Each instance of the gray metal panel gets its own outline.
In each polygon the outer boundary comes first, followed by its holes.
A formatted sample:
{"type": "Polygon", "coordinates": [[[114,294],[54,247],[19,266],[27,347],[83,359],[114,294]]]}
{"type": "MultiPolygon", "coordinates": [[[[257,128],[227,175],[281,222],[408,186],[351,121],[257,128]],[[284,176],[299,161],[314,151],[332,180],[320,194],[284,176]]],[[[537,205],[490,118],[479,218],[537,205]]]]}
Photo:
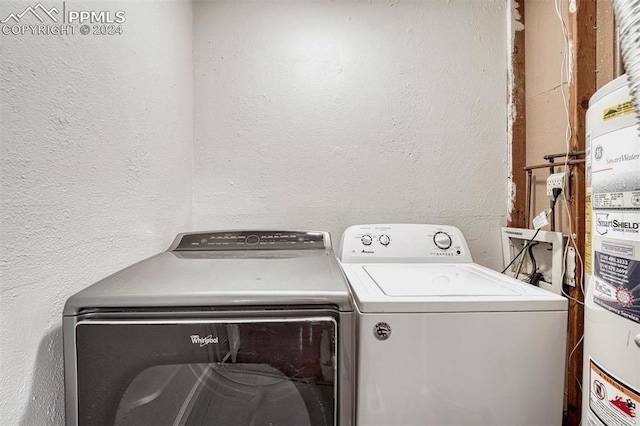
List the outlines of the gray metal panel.
{"type": "Polygon", "coordinates": [[[75,337],[75,325],[78,320],[74,317],[63,317],[63,342],[64,364],[64,379],[65,401],[65,425],[78,425],[78,410],[77,405],[78,397],[77,374],[77,363],[75,337]]]}
{"type": "MultiPolygon", "coordinates": [[[[330,250],[332,249],[331,237],[329,232],[323,231],[297,230],[254,230],[233,229],[229,230],[199,231],[186,232],[178,234],[167,251],[176,251],[179,247],[181,242],[185,237],[197,235],[220,235],[231,235],[235,234],[258,235],[293,234],[310,234],[318,236],[322,239],[324,248],[330,250]]],[[[248,249],[259,249],[259,246],[249,246],[248,249]]],[[[293,246],[300,247],[301,243],[293,246]]]]}
{"type": "Polygon", "coordinates": [[[257,250],[226,253],[218,254],[195,252],[187,256],[170,252],[161,253],[122,270],[102,280],[69,298],[64,309],[64,316],[72,316],[87,308],[137,308],[207,306],[296,305],[330,304],[338,306],[341,311],[352,311],[352,307],[346,282],[332,250],[291,250],[267,253],[257,250]]]}
{"type": "MultiPolygon", "coordinates": [[[[356,386],[355,374],[356,352],[356,317],[354,312],[340,312],[338,328],[338,349],[339,353],[338,378],[338,425],[355,425],[354,412],[354,398],[356,386]]],[[[66,425],[78,426],[77,387],[77,366],[75,332],[75,328],[81,317],[69,316],[63,318],[63,332],[65,367],[65,401],[66,425]]],[[[318,312],[311,310],[283,310],[278,313],[282,315],[311,314],[318,312]]],[[[225,318],[225,312],[218,312],[215,318],[225,318]]],[[[254,317],[259,312],[247,313],[248,317],[254,317]]],[[[103,314],[104,319],[110,318],[110,314],[103,314]]],[[[165,318],[170,314],[165,313],[165,318]]]]}

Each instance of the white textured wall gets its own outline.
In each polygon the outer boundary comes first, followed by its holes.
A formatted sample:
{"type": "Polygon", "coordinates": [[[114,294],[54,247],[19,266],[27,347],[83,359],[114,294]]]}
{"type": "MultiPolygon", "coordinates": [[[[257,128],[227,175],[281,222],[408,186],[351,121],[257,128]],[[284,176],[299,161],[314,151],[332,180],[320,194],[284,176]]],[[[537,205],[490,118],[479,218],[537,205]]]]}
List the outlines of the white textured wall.
{"type": "MultiPolygon", "coordinates": [[[[0,226],[1,258],[0,311],[0,425],[33,425],[60,424],[64,421],[61,330],[62,306],[69,295],[116,270],[166,248],[177,231],[191,227],[191,203],[193,158],[191,49],[192,35],[191,3],[187,1],[89,2],[66,1],[67,8],[103,10],[125,9],[127,18],[122,36],[0,36],[0,226]]],[[[19,12],[33,2],[0,2],[0,20],[12,12],[19,12]]]]}
{"type": "Polygon", "coordinates": [[[336,242],[347,225],[366,222],[424,222],[456,224],[466,233],[475,261],[497,268],[501,263],[499,228],[506,220],[507,203],[506,80],[507,0],[354,1],[316,2],[271,1],[267,2],[194,2],[194,125],[195,139],[194,224],[196,228],[319,228],[331,231],[336,242]]]}
{"type": "MultiPolygon", "coordinates": [[[[68,8],[127,11],[123,36],[0,36],[0,372],[0,424],[60,424],[64,419],[60,315],[67,296],[116,270],[165,248],[175,233],[187,228],[238,228],[251,227],[320,228],[330,230],[336,240],[347,225],[365,222],[431,222],[458,225],[467,235],[476,261],[495,267],[499,265],[499,227],[506,219],[506,0],[386,2],[197,2],[193,4],[193,59],[191,4],[187,1],[118,1],[66,2],[68,8]]],[[[1,1],[0,18],[34,3],[1,1]]]]}

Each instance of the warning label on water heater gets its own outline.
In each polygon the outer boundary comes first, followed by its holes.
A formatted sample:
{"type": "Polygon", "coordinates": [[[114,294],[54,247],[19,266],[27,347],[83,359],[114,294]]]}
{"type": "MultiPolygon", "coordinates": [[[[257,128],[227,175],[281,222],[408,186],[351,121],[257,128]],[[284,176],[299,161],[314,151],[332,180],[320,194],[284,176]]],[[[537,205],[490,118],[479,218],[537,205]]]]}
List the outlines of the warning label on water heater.
{"type": "Polygon", "coordinates": [[[607,426],[625,426],[636,425],[638,420],[638,410],[640,407],[640,392],[610,374],[590,359],[589,392],[589,406],[590,410],[588,418],[588,425],[594,425],[603,424],[607,426]],[[594,421],[593,416],[595,416],[601,423],[594,421]]]}
{"type": "Polygon", "coordinates": [[[623,103],[622,103],[608,107],[603,110],[603,115],[602,117],[603,121],[606,121],[633,113],[634,109],[632,101],[628,101],[623,103]]]}

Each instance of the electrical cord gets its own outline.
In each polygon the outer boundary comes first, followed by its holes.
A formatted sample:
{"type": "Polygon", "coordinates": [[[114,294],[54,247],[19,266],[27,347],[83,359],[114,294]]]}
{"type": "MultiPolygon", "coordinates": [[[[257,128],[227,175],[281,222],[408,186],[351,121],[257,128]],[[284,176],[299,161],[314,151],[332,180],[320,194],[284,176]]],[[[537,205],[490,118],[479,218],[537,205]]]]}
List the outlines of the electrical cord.
{"type": "Polygon", "coordinates": [[[532,271],[529,277],[529,283],[535,286],[539,286],[539,282],[543,279],[543,274],[537,271],[537,263],[535,257],[533,253],[533,246],[539,245],[539,241],[529,246],[528,253],[530,260],[532,264],[532,271]]]}
{"type": "Polygon", "coordinates": [[[527,241],[527,242],[522,248],[512,259],[509,263],[503,270],[501,273],[505,273],[511,266],[529,246],[532,241],[534,241],[539,232],[541,228],[538,228],[531,239],[527,241]]]}
{"type": "Polygon", "coordinates": [[[533,247],[540,244],[538,243],[540,242],[534,242],[536,243],[530,245],[528,249],[528,253],[530,260],[532,264],[532,274],[536,272],[537,270],[537,263],[535,257],[533,253],[533,247]]]}
{"type": "MultiPolygon", "coordinates": [[[[562,32],[564,45],[562,62],[560,69],[560,91],[562,95],[564,109],[566,114],[565,143],[566,152],[564,164],[564,171],[568,170],[568,163],[572,131],[570,123],[570,118],[568,98],[566,91],[566,87],[571,83],[572,77],[572,70],[569,64],[569,56],[570,49],[569,36],[567,26],[561,12],[562,6],[562,0],[554,0],[556,14],[560,23],[562,32]]],[[[573,226],[571,214],[566,196],[564,206],[567,214],[569,229],[568,236],[563,254],[562,273],[563,278],[566,271],[566,262],[568,250],[571,242],[577,247],[575,239],[573,235],[573,226]]],[[[584,285],[584,262],[579,250],[575,250],[577,255],[580,267],[580,276],[576,276],[576,280],[579,284],[580,291],[584,297],[585,292],[584,285]]],[[[568,366],[571,364],[571,358],[583,341],[584,333],[580,338],[571,351],[567,361],[568,366]]],[[[585,303],[567,294],[561,284],[561,292],[564,296],[578,304],[583,305],[585,303]]],[[[580,383],[580,379],[574,374],[574,379],[582,394],[582,387],[580,383]]],[[[583,423],[581,419],[579,426],[583,423]]]]}
{"type": "MultiPolygon", "coordinates": [[[[507,271],[520,256],[525,250],[527,250],[534,241],[539,232],[541,228],[538,228],[531,239],[527,241],[527,242],[522,248],[512,259],[509,263],[502,271],[503,275],[507,271]]],[[[553,188],[553,194],[554,198],[550,210],[553,211],[559,196],[562,190],[559,188],[553,188]]]]}
{"type": "MultiPolygon", "coordinates": [[[[555,10],[562,29],[564,47],[562,61],[560,69],[560,90],[563,100],[563,105],[565,113],[566,126],[565,131],[565,145],[566,151],[564,165],[564,171],[568,170],[568,164],[570,148],[570,142],[572,135],[572,131],[570,123],[570,116],[568,98],[565,87],[571,82],[572,76],[572,71],[569,65],[568,54],[570,47],[568,29],[561,12],[563,7],[562,0],[554,0],[555,10]]],[[[563,253],[562,272],[563,278],[566,271],[566,260],[569,247],[572,242],[575,248],[578,246],[573,235],[573,226],[571,213],[569,210],[569,204],[566,197],[564,205],[568,220],[568,236],[563,253]]],[[[579,250],[575,250],[580,267],[581,275],[575,279],[580,284],[580,289],[583,295],[585,294],[584,281],[584,262],[579,250]]],[[[571,296],[561,287],[562,294],[569,299],[583,306],[583,302],[571,296]]]]}
{"type": "MultiPolygon", "coordinates": [[[[518,266],[515,271],[513,276],[517,278],[520,277],[520,273],[524,264],[526,260],[526,256],[523,254],[519,263],[518,262],[518,266]]],[[[531,245],[529,245],[527,252],[530,250],[533,245],[532,243],[531,245]]]]}

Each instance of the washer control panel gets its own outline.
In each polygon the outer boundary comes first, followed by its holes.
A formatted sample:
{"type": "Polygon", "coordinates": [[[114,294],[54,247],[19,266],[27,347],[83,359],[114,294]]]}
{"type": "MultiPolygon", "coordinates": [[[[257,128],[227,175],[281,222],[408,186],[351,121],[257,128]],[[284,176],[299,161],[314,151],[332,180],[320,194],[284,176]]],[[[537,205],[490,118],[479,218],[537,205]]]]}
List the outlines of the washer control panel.
{"type": "Polygon", "coordinates": [[[176,251],[213,251],[236,250],[275,250],[323,249],[331,247],[329,234],[325,232],[301,231],[280,231],[246,230],[244,231],[220,231],[187,233],[178,235],[169,250],[176,251]]]}
{"type": "Polygon", "coordinates": [[[447,225],[419,224],[367,224],[351,226],[343,233],[340,255],[340,259],[343,263],[392,262],[403,263],[407,262],[424,263],[454,263],[473,262],[464,236],[458,228],[447,225]]]}

